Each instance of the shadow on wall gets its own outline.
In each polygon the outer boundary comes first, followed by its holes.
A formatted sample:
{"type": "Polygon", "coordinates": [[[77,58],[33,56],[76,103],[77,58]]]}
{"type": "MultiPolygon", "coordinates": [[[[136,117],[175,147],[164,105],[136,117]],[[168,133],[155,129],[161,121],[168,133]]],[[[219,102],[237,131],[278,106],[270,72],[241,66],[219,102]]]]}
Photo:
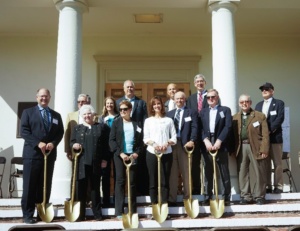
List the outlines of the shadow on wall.
{"type": "MultiPolygon", "coordinates": [[[[4,157],[6,159],[6,163],[4,164],[0,164],[0,174],[2,174],[3,168],[4,167],[5,167],[3,175],[2,184],[0,185],[2,189],[2,194],[3,198],[9,198],[9,180],[11,172],[13,172],[17,171],[16,169],[17,167],[19,171],[23,169],[21,165],[13,165],[11,169],[11,163],[12,157],[13,159],[15,155],[13,146],[3,149],[2,150],[0,146],[0,157],[4,157]]],[[[13,193],[13,197],[21,197],[22,184],[22,180],[23,179],[19,178],[14,181],[14,188],[15,192],[13,193]]]]}

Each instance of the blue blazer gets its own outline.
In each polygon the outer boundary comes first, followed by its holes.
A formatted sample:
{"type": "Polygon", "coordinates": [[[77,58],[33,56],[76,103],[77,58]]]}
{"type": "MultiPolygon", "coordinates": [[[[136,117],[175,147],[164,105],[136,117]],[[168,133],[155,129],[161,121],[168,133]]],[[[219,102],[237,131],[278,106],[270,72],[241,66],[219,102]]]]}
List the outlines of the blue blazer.
{"type": "MultiPolygon", "coordinates": [[[[137,122],[141,122],[143,124],[145,120],[148,116],[147,111],[147,106],[145,101],[135,96],[135,100],[134,105],[132,110],[132,114],[131,119],[137,122]]],[[[126,100],[125,96],[122,96],[124,97],[118,99],[116,102],[119,111],[119,105],[121,101],[126,100]]]]}
{"type": "MultiPolygon", "coordinates": [[[[193,94],[188,97],[187,102],[187,107],[192,109],[196,111],[198,111],[198,101],[197,96],[198,98],[198,92],[197,92],[193,94]]],[[[203,97],[202,108],[206,108],[210,106],[208,105],[206,95],[203,97]]]]}
{"type": "MultiPolygon", "coordinates": [[[[216,140],[218,139],[222,141],[220,151],[228,150],[228,143],[227,138],[228,140],[228,135],[230,134],[232,125],[232,118],[231,111],[229,107],[222,106],[218,106],[217,111],[214,133],[215,139],[216,140]]],[[[200,115],[202,123],[203,128],[202,133],[202,141],[206,138],[210,138],[210,125],[209,127],[210,119],[210,115],[209,117],[210,112],[210,108],[205,108],[201,110],[200,115]]]]}
{"type": "MultiPolygon", "coordinates": [[[[284,109],[285,105],[283,101],[276,99],[273,98],[270,105],[267,118],[268,127],[270,132],[270,143],[283,143],[282,132],[282,128],[281,126],[284,120],[284,109]]],[[[262,112],[262,109],[264,101],[262,101],[256,104],[255,110],[262,112]]]]}
{"type": "Polygon", "coordinates": [[[63,136],[64,132],[63,123],[60,114],[51,109],[50,108],[51,118],[51,123],[49,133],[45,130],[42,117],[40,112],[38,106],[35,106],[24,110],[21,117],[21,137],[25,140],[23,150],[23,158],[42,159],[44,158],[43,154],[38,146],[39,142],[50,143],[50,142],[54,144],[54,148],[51,153],[48,157],[49,160],[55,160],[57,153],[57,147],[61,140],[63,136]]]}
{"type": "MultiPolygon", "coordinates": [[[[184,107],[183,115],[182,117],[180,134],[181,138],[181,145],[183,146],[188,142],[192,140],[195,142],[197,141],[198,127],[198,112],[192,109],[190,109],[186,107],[184,107]]],[[[170,111],[165,114],[174,121],[175,115],[177,109],[174,109],[170,111]]]]}

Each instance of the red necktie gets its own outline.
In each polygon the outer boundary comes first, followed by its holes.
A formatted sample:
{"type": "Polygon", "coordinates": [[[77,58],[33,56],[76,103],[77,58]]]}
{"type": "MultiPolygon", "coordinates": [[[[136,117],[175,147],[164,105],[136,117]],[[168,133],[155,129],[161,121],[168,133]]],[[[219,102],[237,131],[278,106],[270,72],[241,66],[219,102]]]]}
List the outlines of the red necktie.
{"type": "Polygon", "coordinates": [[[198,102],[198,112],[200,112],[202,108],[202,95],[203,94],[199,93],[198,102]]]}

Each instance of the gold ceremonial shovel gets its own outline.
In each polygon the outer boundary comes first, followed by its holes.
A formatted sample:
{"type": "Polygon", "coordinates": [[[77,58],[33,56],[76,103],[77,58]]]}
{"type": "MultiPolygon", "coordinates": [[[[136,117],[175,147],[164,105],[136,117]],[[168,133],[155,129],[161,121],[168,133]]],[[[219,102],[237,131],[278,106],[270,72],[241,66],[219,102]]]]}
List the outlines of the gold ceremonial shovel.
{"type": "Polygon", "coordinates": [[[198,199],[192,199],[192,186],[191,167],[191,157],[194,150],[194,145],[190,150],[185,146],[184,145],[185,150],[188,155],[188,160],[189,181],[189,199],[184,199],[184,206],[187,213],[189,217],[193,219],[197,217],[199,213],[199,204],[198,199]]]}
{"type": "Polygon", "coordinates": [[[154,219],[159,223],[161,223],[165,221],[168,215],[168,204],[166,203],[161,204],[161,158],[163,154],[164,153],[157,153],[155,149],[155,154],[157,158],[158,164],[158,204],[153,204],[152,207],[152,211],[154,219]]]}
{"type": "Polygon", "coordinates": [[[54,216],[54,211],[53,206],[51,203],[47,203],[46,205],[46,195],[47,171],[47,158],[51,151],[46,150],[46,152],[43,152],[44,158],[44,176],[43,195],[43,202],[39,204],[37,204],[37,210],[40,217],[43,222],[49,223],[53,220],[54,216]]]}
{"type": "Polygon", "coordinates": [[[132,214],[131,203],[131,196],[130,177],[130,168],[134,160],[133,161],[133,157],[130,156],[129,161],[130,159],[129,163],[126,163],[126,161],[123,161],[123,162],[126,167],[127,180],[128,192],[128,213],[126,214],[122,214],[123,227],[126,229],[129,228],[138,228],[139,222],[137,213],[132,214]]]}
{"type": "Polygon", "coordinates": [[[77,170],[77,161],[78,157],[82,152],[82,148],[78,149],[80,150],[76,150],[72,149],[72,154],[74,159],[73,176],[72,183],[71,200],[69,201],[65,201],[64,212],[65,216],[68,221],[73,222],[77,220],[79,218],[80,214],[80,201],[74,201],[75,193],[76,176],[77,170]]]}
{"type": "Polygon", "coordinates": [[[213,163],[214,177],[214,184],[215,200],[210,199],[210,210],[212,215],[216,218],[221,218],[224,213],[225,208],[224,205],[224,200],[219,200],[218,193],[218,186],[216,170],[216,165],[215,156],[217,155],[218,151],[214,152],[216,153],[209,152],[213,159],[213,163]]]}

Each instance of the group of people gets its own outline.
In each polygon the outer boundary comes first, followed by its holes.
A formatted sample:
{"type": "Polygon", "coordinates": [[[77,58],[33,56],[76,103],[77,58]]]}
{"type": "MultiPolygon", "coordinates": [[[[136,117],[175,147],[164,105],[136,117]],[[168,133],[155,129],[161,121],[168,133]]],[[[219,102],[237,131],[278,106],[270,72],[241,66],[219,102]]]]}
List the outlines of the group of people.
{"type": "Polygon", "coordinates": [[[130,79],[124,82],[124,97],[116,100],[112,97],[105,98],[102,114],[97,116],[94,109],[91,105],[87,95],[81,93],[78,97],[78,111],[68,114],[65,132],[60,114],[47,107],[51,97],[49,89],[41,88],[37,93],[38,106],[24,110],[21,120],[21,134],[25,141],[23,154],[24,164],[24,180],[23,184],[22,207],[24,222],[32,224],[37,221],[33,216],[36,204],[42,201],[43,152],[50,151],[47,169],[47,203],[50,197],[51,185],[57,146],[65,133],[65,150],[68,159],[72,160],[72,152],[79,152],[75,194],[76,200],[81,202],[80,216],[77,221],[85,219],[86,202],[91,201],[95,220],[102,220],[101,208],[110,206],[110,174],[112,165],[114,174],[114,202],[116,218],[121,219],[124,212],[126,175],[124,162],[131,161],[130,174],[130,184],[132,213],[136,212],[136,194],[150,195],[151,203],[158,204],[158,154],[162,154],[160,173],[161,203],[167,203],[171,206],[177,206],[178,175],[182,177],[183,199],[188,199],[191,194],[200,194],[200,161],[203,156],[205,181],[205,199],[201,204],[208,205],[213,196],[213,164],[210,152],[217,152],[216,160],[222,183],[221,193],[226,205],[230,205],[231,193],[230,173],[228,163],[228,154],[236,156],[241,197],[240,204],[254,203],[264,204],[265,193],[281,193],[283,189],[282,167],[281,163],[282,149],[282,125],[284,118],[284,102],[274,98],[274,86],[270,83],[266,83],[259,87],[265,100],[258,103],[254,111],[250,95],[242,94],[239,98],[240,111],[232,116],[230,108],[221,105],[218,91],[214,89],[205,90],[206,81],[202,73],[194,76],[194,82],[197,92],[187,98],[184,92],[177,90],[176,84],[172,83],[167,86],[168,101],[164,102],[160,96],[154,96],[147,106],[146,102],[135,95],[134,83],[130,79]],[[189,191],[189,160],[185,148],[193,148],[192,163],[192,191],[189,191]],[[271,182],[271,159],[274,166],[274,191],[271,182]],[[102,202],[100,198],[100,188],[101,178],[102,182],[102,202]]]}

